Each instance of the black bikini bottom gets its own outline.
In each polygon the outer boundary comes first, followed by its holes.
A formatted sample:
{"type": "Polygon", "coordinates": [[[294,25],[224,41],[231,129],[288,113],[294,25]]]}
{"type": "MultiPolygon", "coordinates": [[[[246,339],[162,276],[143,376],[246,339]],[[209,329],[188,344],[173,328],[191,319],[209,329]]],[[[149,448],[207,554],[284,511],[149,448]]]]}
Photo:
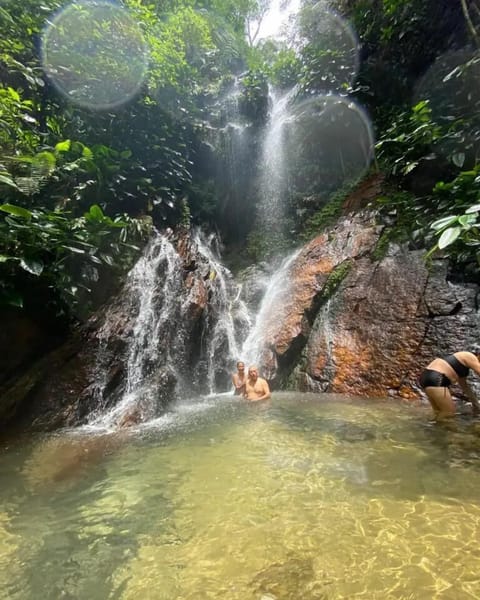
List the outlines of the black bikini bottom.
{"type": "Polygon", "coordinates": [[[450,379],[444,374],[434,370],[430,369],[425,369],[421,375],[419,379],[420,386],[423,388],[430,387],[449,387],[452,383],[450,379]]]}

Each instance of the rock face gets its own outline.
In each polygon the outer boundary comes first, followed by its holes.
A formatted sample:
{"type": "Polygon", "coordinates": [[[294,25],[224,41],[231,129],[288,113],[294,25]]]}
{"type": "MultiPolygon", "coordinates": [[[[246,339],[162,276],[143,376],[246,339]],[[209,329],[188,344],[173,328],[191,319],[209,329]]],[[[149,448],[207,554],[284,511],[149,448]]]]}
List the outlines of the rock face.
{"type": "MultiPolygon", "coordinates": [[[[393,245],[383,249],[382,232],[373,215],[365,212],[352,216],[345,216],[329,231],[317,237],[297,252],[277,279],[277,286],[254,341],[260,350],[260,372],[277,388],[413,399],[422,395],[417,383],[419,372],[436,356],[477,345],[480,320],[478,306],[480,288],[476,285],[458,285],[447,280],[447,262],[439,259],[427,265],[421,252],[393,245]]],[[[106,412],[134,389],[137,401],[119,415],[116,424],[123,428],[147,419],[161,411],[179,391],[206,392],[208,380],[218,389],[230,378],[228,333],[220,327],[226,314],[230,314],[237,340],[244,339],[247,328],[233,300],[239,294],[225,295],[229,283],[221,272],[221,267],[193,240],[191,232],[179,231],[166,237],[172,254],[157,262],[154,254],[144,262],[144,269],[150,268],[157,281],[145,309],[160,316],[155,325],[139,331],[140,293],[132,293],[128,282],[119,296],[74,333],[68,341],[40,358],[19,377],[28,348],[41,348],[38,331],[22,337],[19,352],[3,359],[15,375],[0,384],[0,423],[14,423],[28,428],[50,429],[84,423],[93,412],[106,412]],[[137,380],[130,365],[139,361],[137,380]],[[140,340],[133,348],[132,339],[140,340]]],[[[244,298],[260,315],[259,300],[268,275],[264,265],[245,274],[243,285],[244,298]]]]}
{"type": "Polygon", "coordinates": [[[438,260],[428,267],[423,258],[424,253],[397,246],[391,246],[384,257],[378,258],[376,249],[381,230],[368,215],[343,218],[332,231],[313,239],[295,258],[285,279],[289,282],[284,293],[277,298],[277,305],[271,308],[272,318],[266,323],[262,364],[263,370],[275,384],[304,391],[325,391],[367,396],[395,395],[405,398],[417,398],[420,393],[417,383],[418,375],[433,357],[474,346],[478,341],[479,322],[478,303],[479,287],[455,285],[447,281],[447,261],[438,260]]]}
{"type": "MultiPolygon", "coordinates": [[[[222,356],[222,330],[215,330],[219,347],[208,347],[206,356],[204,340],[217,325],[219,316],[216,303],[222,286],[218,273],[214,272],[211,262],[187,229],[168,235],[165,243],[170,249],[160,261],[157,253],[145,257],[143,268],[157,281],[142,309],[138,293],[132,293],[132,276],[114,302],[99,311],[66,342],[36,361],[22,376],[6,381],[0,390],[0,424],[15,423],[22,427],[48,429],[81,424],[93,413],[106,411],[132,389],[137,401],[120,416],[117,424],[126,426],[149,418],[161,411],[184,383],[182,376],[187,379],[191,391],[206,392],[208,361],[213,360],[219,373],[227,377],[232,366],[226,364],[228,352],[222,356]],[[142,323],[138,316],[142,310],[147,320],[151,312],[157,315],[154,327],[147,328],[147,335],[142,336],[142,323]],[[137,382],[129,366],[134,361],[142,382],[137,382]],[[138,347],[132,347],[133,337],[139,338],[138,347]]],[[[143,285],[141,277],[135,285],[143,285]]]]}

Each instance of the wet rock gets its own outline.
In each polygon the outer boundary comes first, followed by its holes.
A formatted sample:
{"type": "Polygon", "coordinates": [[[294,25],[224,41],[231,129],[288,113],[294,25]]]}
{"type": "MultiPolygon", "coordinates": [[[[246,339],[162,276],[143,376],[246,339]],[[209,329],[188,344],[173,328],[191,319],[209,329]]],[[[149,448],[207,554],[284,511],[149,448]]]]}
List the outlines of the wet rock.
{"type": "Polygon", "coordinates": [[[326,305],[334,290],[350,267],[350,261],[355,262],[374,249],[381,230],[369,216],[344,218],[333,230],[317,237],[303,248],[292,264],[288,276],[288,285],[283,294],[279,294],[271,311],[271,317],[265,324],[264,351],[262,359],[262,372],[269,372],[271,379],[281,379],[283,371],[287,371],[298,358],[299,353],[303,350],[310,335],[315,318],[321,307],[326,305]]]}
{"type": "Polygon", "coordinates": [[[297,600],[300,598],[321,598],[317,595],[313,596],[307,593],[308,585],[312,582],[314,575],[313,563],[311,559],[303,559],[291,558],[282,563],[277,563],[273,564],[256,574],[250,584],[253,590],[264,597],[277,600],[297,600]]]}
{"type": "MultiPolygon", "coordinates": [[[[46,430],[85,423],[92,412],[107,411],[125,395],[128,376],[127,364],[134,359],[131,354],[131,341],[136,332],[137,318],[140,308],[138,294],[130,293],[129,285],[135,285],[127,279],[124,289],[111,301],[74,332],[66,343],[41,358],[23,372],[5,382],[0,391],[0,427],[15,423],[16,427],[46,430]]],[[[155,330],[151,332],[156,343],[149,346],[152,340],[146,337],[136,351],[142,362],[141,384],[133,382],[134,392],[138,397],[140,420],[145,420],[161,413],[176,396],[180,378],[184,390],[193,393],[207,392],[207,376],[208,362],[203,354],[213,352],[212,348],[205,349],[205,340],[212,336],[219,314],[216,302],[222,287],[211,261],[188,230],[181,228],[175,232],[169,232],[165,259],[158,253],[149,257],[148,265],[154,265],[157,288],[153,290],[150,306],[159,318],[155,330]],[[168,298],[165,288],[173,282],[168,298]]],[[[217,378],[229,381],[228,354],[219,342],[213,357],[209,356],[216,366],[217,378]]],[[[126,414],[123,426],[130,425],[138,420],[138,415],[126,414]]]]}
{"type": "Polygon", "coordinates": [[[266,282],[269,276],[268,266],[263,261],[262,263],[248,267],[239,273],[238,278],[237,278],[242,287],[241,296],[251,313],[257,312],[266,289],[266,282]]]}
{"type": "Polygon", "coordinates": [[[447,261],[437,260],[427,267],[423,251],[410,251],[406,245],[392,244],[382,258],[376,258],[374,252],[380,231],[368,215],[340,220],[334,229],[319,236],[304,247],[294,261],[290,270],[288,288],[272,309],[272,318],[266,323],[261,368],[273,381],[302,391],[333,392],[362,396],[397,397],[414,400],[422,395],[417,382],[420,372],[436,356],[471,347],[478,341],[479,316],[476,303],[480,287],[476,285],[461,285],[447,281],[447,261]]]}

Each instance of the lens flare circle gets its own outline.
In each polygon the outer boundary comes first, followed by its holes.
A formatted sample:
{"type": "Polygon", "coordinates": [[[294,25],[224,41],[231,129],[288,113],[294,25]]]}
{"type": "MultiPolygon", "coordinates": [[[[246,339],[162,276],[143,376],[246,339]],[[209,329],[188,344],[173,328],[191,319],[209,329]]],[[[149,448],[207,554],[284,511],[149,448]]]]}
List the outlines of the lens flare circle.
{"type": "Polygon", "coordinates": [[[465,148],[469,147],[474,161],[478,146],[478,136],[477,132],[480,125],[479,113],[480,101],[480,52],[467,49],[463,49],[446,53],[438,58],[416,85],[412,101],[415,105],[422,101],[428,101],[433,122],[451,125],[455,123],[455,135],[438,141],[435,146],[437,152],[445,156],[452,156],[457,152],[465,152],[465,148]]]}
{"type": "Polygon", "coordinates": [[[449,118],[453,116],[458,119],[478,113],[478,106],[476,102],[480,101],[480,53],[464,49],[444,54],[437,59],[418,83],[415,88],[414,103],[424,100],[428,100],[432,111],[432,116],[436,119],[449,118]]]}
{"type": "Polygon", "coordinates": [[[312,69],[312,93],[339,93],[347,87],[352,85],[357,76],[360,62],[359,42],[356,33],[351,25],[337,13],[326,6],[325,2],[320,2],[310,7],[305,7],[299,14],[296,27],[291,43],[297,53],[310,55],[315,57],[314,69],[312,69]]]}
{"type": "Polygon", "coordinates": [[[293,163],[315,164],[316,185],[329,194],[334,193],[345,186],[354,184],[366,173],[374,157],[374,137],[371,122],[364,110],[348,98],[334,95],[321,95],[302,101],[291,109],[295,122],[289,142],[290,148],[289,152],[293,163]]]}
{"type": "Polygon", "coordinates": [[[84,0],[69,5],[58,12],[49,21],[42,34],[41,51],[42,63],[47,75],[58,91],[72,102],[83,107],[101,110],[113,108],[125,103],[137,93],[145,78],[148,66],[148,53],[146,44],[139,26],[125,8],[105,0],[84,0]]]}

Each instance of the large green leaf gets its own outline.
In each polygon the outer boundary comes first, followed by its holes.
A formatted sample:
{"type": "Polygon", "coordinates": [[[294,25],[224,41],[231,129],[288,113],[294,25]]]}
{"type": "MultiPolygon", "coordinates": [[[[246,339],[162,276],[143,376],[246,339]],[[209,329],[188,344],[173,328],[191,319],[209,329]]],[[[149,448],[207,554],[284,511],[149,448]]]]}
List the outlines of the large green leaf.
{"type": "Polygon", "coordinates": [[[16,189],[18,189],[18,187],[10,176],[4,174],[0,174],[0,183],[3,183],[11,187],[13,187],[16,189]]]}
{"type": "Polygon", "coordinates": [[[465,153],[461,152],[457,152],[459,153],[455,153],[452,157],[452,161],[456,166],[460,168],[464,166],[463,165],[465,161],[465,153]]]}
{"type": "Polygon", "coordinates": [[[443,217],[443,218],[436,221],[431,224],[431,228],[437,231],[438,231],[449,225],[453,223],[458,219],[457,215],[449,215],[451,216],[443,217]]]}
{"type": "Polygon", "coordinates": [[[39,276],[44,271],[44,266],[43,262],[37,259],[24,258],[20,262],[20,266],[26,271],[34,275],[39,276]]]}
{"type": "Polygon", "coordinates": [[[442,234],[438,242],[438,247],[440,250],[445,248],[453,243],[459,236],[462,230],[461,227],[453,227],[445,230],[442,234]]]}
{"type": "Polygon", "coordinates": [[[32,217],[33,213],[27,209],[16,205],[8,204],[0,205],[0,210],[1,210],[10,214],[16,216],[29,219],[32,217]]]}
{"type": "Polygon", "coordinates": [[[472,214],[464,214],[458,218],[458,223],[464,228],[468,228],[472,225],[476,223],[476,218],[477,217],[472,214]]]}
{"type": "Polygon", "coordinates": [[[66,152],[70,150],[71,146],[71,140],[68,139],[63,141],[56,144],[55,147],[55,151],[58,152],[66,152]]]}
{"type": "Polygon", "coordinates": [[[478,212],[480,212],[480,204],[476,204],[476,205],[471,206],[464,212],[467,214],[478,212]]]}
{"type": "Polygon", "coordinates": [[[95,220],[102,221],[105,217],[103,212],[100,206],[96,204],[90,207],[89,212],[85,214],[85,217],[88,218],[95,220]]]}
{"type": "Polygon", "coordinates": [[[73,246],[63,245],[62,244],[62,248],[69,250],[72,252],[79,254],[85,254],[85,250],[73,246]]]}

